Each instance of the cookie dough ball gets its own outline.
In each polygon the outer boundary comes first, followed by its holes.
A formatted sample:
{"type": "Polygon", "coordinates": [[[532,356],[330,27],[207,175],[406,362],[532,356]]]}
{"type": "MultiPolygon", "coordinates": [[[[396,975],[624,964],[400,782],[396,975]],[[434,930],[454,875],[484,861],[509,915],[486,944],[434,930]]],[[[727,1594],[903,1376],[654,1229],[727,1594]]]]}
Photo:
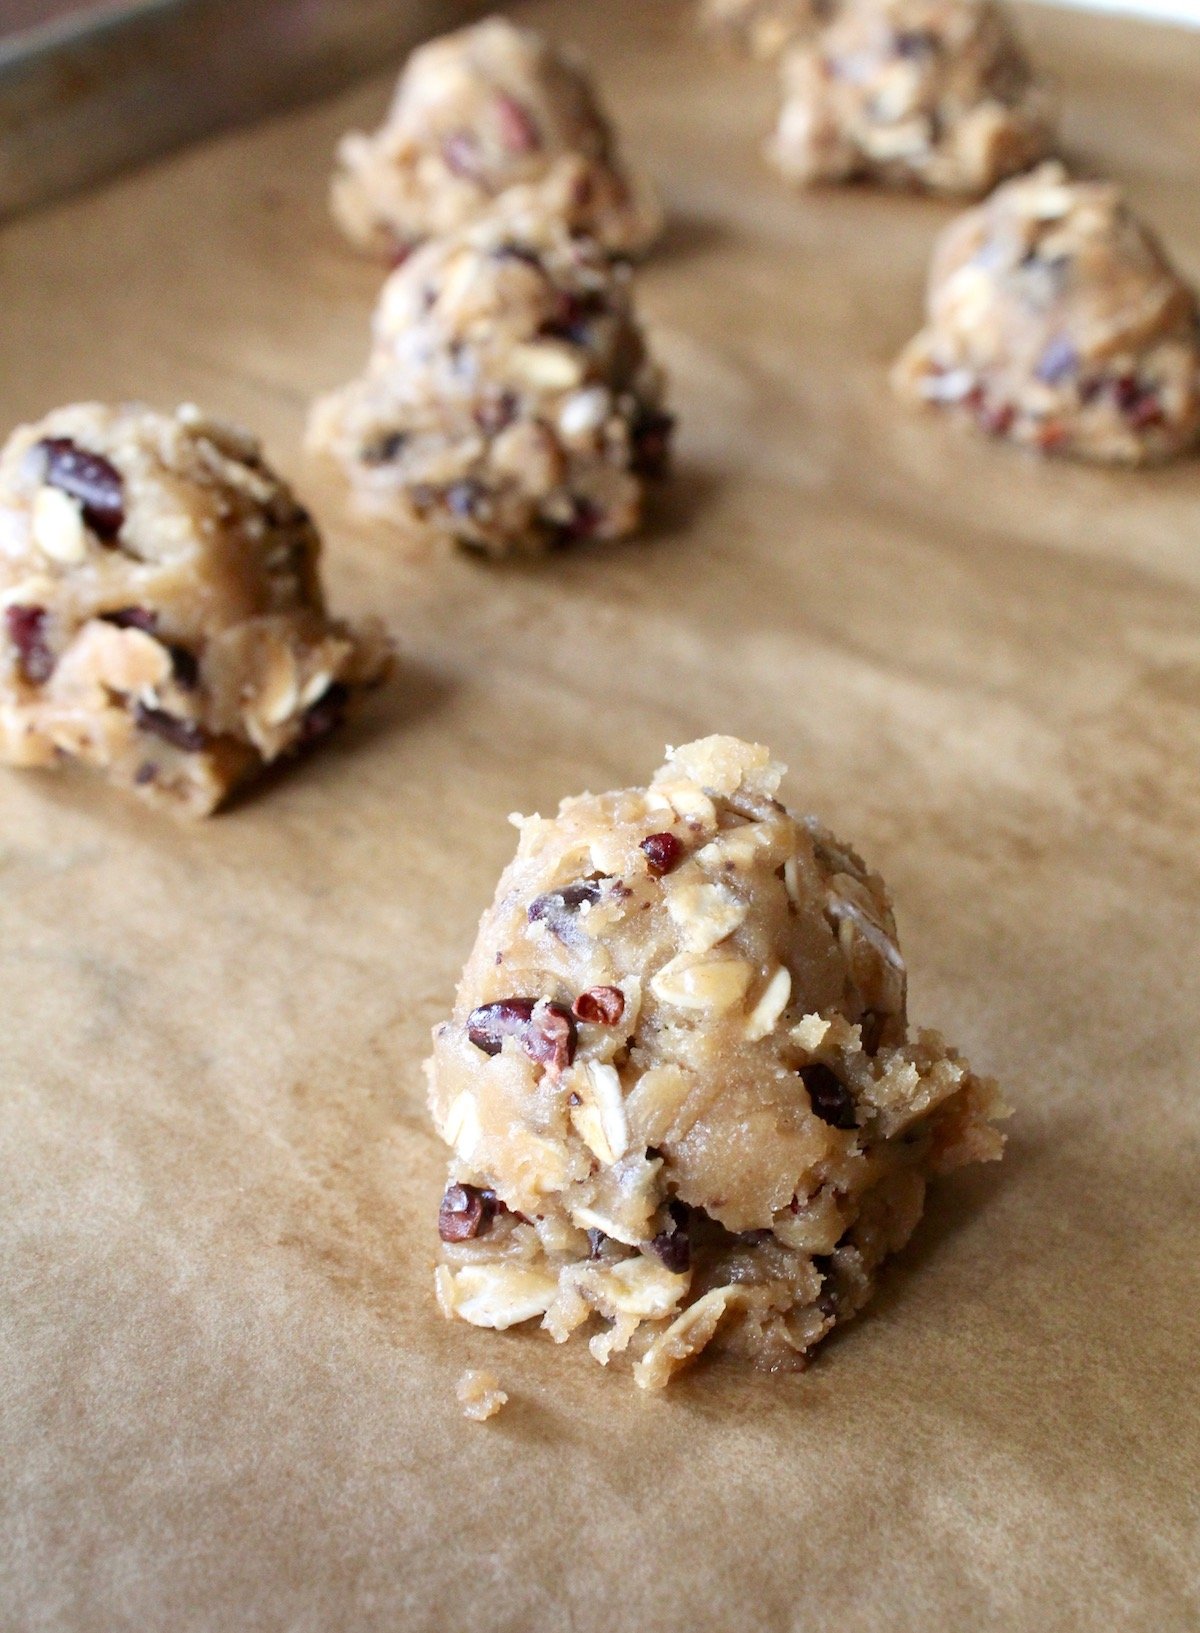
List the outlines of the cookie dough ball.
{"type": "Polygon", "coordinates": [[[99,768],[155,805],[194,817],[210,813],[234,786],[267,763],[316,741],[338,723],[353,692],[382,674],[387,644],[374,626],[357,633],[326,616],[318,575],[319,538],[307,512],[263,460],[257,440],[188,406],[169,416],[138,406],[83,404],[64,408],[13,432],[0,458],[0,759],[19,766],[49,766],[73,758],[99,768]]]}
{"type": "Polygon", "coordinates": [[[566,800],[555,817],[520,819],[521,843],[483,920],[449,1020],[436,1028],[428,1071],[432,1118],[454,1155],[439,1217],[438,1296],[446,1316],[497,1329],[536,1319],[560,1342],[596,1317],[608,1324],[590,1340],[598,1361],[633,1344],[637,1382],[654,1389],[711,1340],[768,1369],[800,1366],[815,1344],[865,1303],[883,1257],[904,1245],[921,1215],[927,1179],[961,1164],[1000,1156],[997,1092],[933,1032],[908,1033],[905,972],[885,885],[812,818],[795,818],[775,799],[782,773],[764,748],[717,736],[674,750],[649,787],[566,800]]]}
{"type": "Polygon", "coordinates": [[[761,58],[776,57],[797,40],[806,37],[822,22],[829,20],[835,9],[835,0],[701,0],[700,13],[702,27],[761,58]]]}
{"type": "Polygon", "coordinates": [[[1137,464],[1164,460],[1194,447],[1200,437],[1200,325],[1196,297],[1170,265],[1157,241],[1129,210],[1118,188],[1106,183],[1071,183],[1059,164],[1047,164],[1029,176],[1009,183],[946,228],[935,249],[929,285],[926,326],[903,352],[892,373],[895,390],[913,405],[936,405],[989,432],[1037,449],[1102,462],[1137,464]]]}
{"type": "Polygon", "coordinates": [[[612,128],[600,108],[585,69],[533,31],[493,18],[421,46],[408,60],[383,126],[373,135],[350,133],[341,141],[332,194],[333,213],[345,233],[359,247],[389,257],[401,256],[426,237],[454,230],[479,216],[502,192],[519,183],[545,186],[547,202],[572,229],[593,236],[612,254],[625,256],[643,251],[660,230],[659,210],[645,185],[630,178],[619,160],[612,128]]]}
{"type": "Polygon", "coordinates": [[[949,194],[978,195],[1046,155],[1053,143],[1053,119],[1048,95],[1034,77],[1006,11],[992,0],[852,0],[811,48],[797,48],[784,60],[784,107],[769,151],[786,179],[800,184],[861,179],[949,194]]]}
{"type": "Polygon", "coordinates": [[[408,529],[424,526],[494,555],[533,551],[579,540],[621,538],[637,529],[646,481],[664,469],[672,420],[664,411],[662,373],[649,359],[632,307],[628,268],[610,263],[593,241],[574,239],[556,218],[543,214],[540,193],[514,189],[503,208],[456,234],[426,244],[389,278],[377,309],[373,350],[364,377],[314,405],[309,446],[336,459],[346,472],[359,505],[408,529]]]}

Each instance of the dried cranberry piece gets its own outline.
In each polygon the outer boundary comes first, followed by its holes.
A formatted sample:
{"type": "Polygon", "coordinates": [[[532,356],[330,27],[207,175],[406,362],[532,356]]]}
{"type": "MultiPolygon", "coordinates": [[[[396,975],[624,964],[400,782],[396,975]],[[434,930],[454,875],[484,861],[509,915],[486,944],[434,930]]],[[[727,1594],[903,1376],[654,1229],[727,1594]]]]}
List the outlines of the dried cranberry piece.
{"type": "Polygon", "coordinates": [[[478,180],[481,168],[481,157],[478,139],[471,131],[460,131],[451,134],[443,141],[441,149],[443,161],[452,174],[465,179],[478,180]]]}
{"type": "Polygon", "coordinates": [[[541,1000],[513,997],[478,1007],[468,1016],[467,1029],[469,1040],[489,1056],[500,1054],[505,1036],[513,1036],[529,1058],[556,1071],[564,1070],[573,1061],[577,1042],[577,1027],[571,1012],[562,1005],[541,1000]]]}
{"type": "Polygon", "coordinates": [[[848,1089],[828,1066],[815,1064],[800,1069],[799,1074],[808,1093],[813,1114],[828,1124],[840,1130],[849,1130],[857,1127],[855,1103],[848,1089]]]}
{"type": "Polygon", "coordinates": [[[28,684],[39,685],[48,680],[53,672],[56,660],[46,640],[47,610],[41,606],[14,605],[5,608],[5,620],[8,637],[16,650],[19,673],[28,684]]]}
{"type": "Polygon", "coordinates": [[[305,748],[323,739],[343,724],[350,697],[349,689],[341,682],[334,682],[302,715],[296,748],[305,748]]]}
{"type": "Polygon", "coordinates": [[[123,479],[119,471],[105,458],[82,449],[69,438],[48,438],[36,445],[44,461],[44,481],[80,502],[85,522],[94,534],[104,542],[114,542],[125,520],[123,479]]]}
{"type": "Polygon", "coordinates": [[[653,877],[661,877],[672,871],[679,863],[684,853],[684,848],[680,840],[671,832],[663,832],[649,836],[641,842],[640,848],[647,858],[649,871],[653,877]]]}
{"type": "Polygon", "coordinates": [[[571,939],[574,919],[582,907],[595,904],[601,897],[603,890],[603,879],[584,879],[555,891],[546,892],[533,900],[527,910],[528,922],[545,922],[550,930],[561,940],[571,939]]]}
{"type": "Polygon", "coordinates": [[[579,994],[573,1003],[573,1013],[578,1020],[599,1025],[616,1026],[624,1015],[625,999],[622,990],[609,984],[589,989],[579,994]]]}
{"type": "Polygon", "coordinates": [[[691,1247],[688,1208],[676,1199],[667,1204],[671,1221],[670,1225],[651,1239],[650,1247],[669,1271],[679,1274],[689,1270],[691,1262],[691,1247]]]}
{"type": "Polygon", "coordinates": [[[195,753],[203,751],[209,744],[209,734],[199,723],[172,715],[162,710],[145,705],[139,701],[134,706],[134,718],[139,728],[152,734],[184,752],[195,753]]]}
{"type": "Polygon", "coordinates": [[[447,1186],[438,1211],[438,1234],[443,1241],[468,1241],[486,1230],[491,1223],[489,1210],[483,1199],[483,1192],[474,1186],[447,1186]]]}
{"type": "Polygon", "coordinates": [[[541,136],[538,127],[528,110],[520,103],[506,93],[500,92],[495,96],[495,111],[501,142],[507,151],[516,155],[532,153],[541,147],[541,136]]]}
{"type": "Polygon", "coordinates": [[[670,440],[675,424],[675,417],[665,412],[646,410],[636,419],[631,429],[632,467],[635,473],[648,478],[659,478],[665,473],[669,457],[670,440]]]}

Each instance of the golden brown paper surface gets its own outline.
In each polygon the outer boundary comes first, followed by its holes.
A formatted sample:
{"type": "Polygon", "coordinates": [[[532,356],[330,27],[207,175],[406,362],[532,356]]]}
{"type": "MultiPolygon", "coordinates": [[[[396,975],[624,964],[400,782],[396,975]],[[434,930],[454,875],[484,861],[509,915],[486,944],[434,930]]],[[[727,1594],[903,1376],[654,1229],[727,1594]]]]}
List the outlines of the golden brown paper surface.
{"type": "MultiPolygon", "coordinates": [[[[0,788],[0,1625],[17,1630],[429,1630],[757,1630],[1183,1629],[1197,1626],[1200,1301],[1196,1039],[1200,983],[1200,461],[1148,476],[1045,465],[902,412],[885,393],[886,364],[917,323],[925,256],[948,207],[861,190],[789,195],[757,157],[774,105],[771,71],[708,53],[673,3],[564,0],[529,12],[594,55],[629,148],[661,181],[672,230],[639,284],[681,417],[677,482],[649,539],[511,570],[397,549],[344,517],[336,484],[297,454],[306,400],[359,367],[378,273],[343,250],[325,218],[324,189],[335,135],[382,109],[385,85],[211,144],[0,234],[0,407],[5,425],[76,397],[190,398],[256,426],[325,521],[334,605],[386,617],[403,653],[399,678],[337,744],[211,824],[179,828],[83,777],[3,773],[0,788]],[[875,1305],[799,1377],[698,1369],[658,1399],[535,1333],[492,1335],[442,1321],[429,1290],[443,1157],[425,1117],[419,1065],[514,836],[504,816],[649,775],[663,747],[714,730],[760,738],[792,765],[787,794],[857,844],[893,884],[919,1021],[940,1026],[1001,1081],[1016,1111],[1006,1163],[946,1183],[875,1305]],[[486,1428],[463,1420],[453,1390],[466,1366],[494,1369],[512,1401],[486,1428]]],[[[1200,36],[1137,24],[1031,11],[1027,32],[1064,82],[1071,148],[1080,165],[1121,178],[1192,277],[1200,277],[1200,36]]]]}

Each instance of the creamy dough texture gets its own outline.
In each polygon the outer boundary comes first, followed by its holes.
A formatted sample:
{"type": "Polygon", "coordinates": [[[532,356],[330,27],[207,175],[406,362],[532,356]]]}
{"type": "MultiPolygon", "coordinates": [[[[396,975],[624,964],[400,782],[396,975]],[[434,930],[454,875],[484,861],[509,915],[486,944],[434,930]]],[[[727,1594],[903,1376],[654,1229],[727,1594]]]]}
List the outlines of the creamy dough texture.
{"type": "Polygon", "coordinates": [[[513,189],[496,211],[454,234],[428,243],[389,277],[375,315],[373,348],[363,377],[317,403],[310,418],[309,447],[341,464],[359,506],[409,531],[428,529],[494,555],[536,551],[588,539],[611,540],[633,533],[640,521],[646,483],[665,469],[672,422],[665,410],[663,374],[650,358],[633,310],[629,268],[611,263],[593,241],[573,236],[545,206],[540,189],[513,189]]]}
{"type": "Polygon", "coordinates": [[[1034,76],[1008,14],[996,0],[850,0],[813,44],[797,47],[783,60],[784,103],[769,153],[787,180],[802,184],[861,179],[941,193],[978,195],[1045,156],[1055,139],[1051,98],[1034,76]]]}
{"type": "Polygon", "coordinates": [[[372,625],[356,632],[326,616],[318,574],[319,538],[310,517],[267,464],[254,437],[185,406],[170,416],[139,406],[68,406],[14,432],[0,457],[0,759],[19,766],[49,766],[71,758],[90,764],[158,806],[188,815],[206,815],[240,782],[267,763],[316,742],[338,723],[355,691],[381,677],[388,655],[382,630],[372,625]]]}
{"type": "Polygon", "coordinates": [[[806,37],[823,21],[828,20],[836,9],[835,0],[700,0],[700,23],[707,31],[740,47],[761,58],[775,57],[797,40],[806,37]]]}
{"type": "Polygon", "coordinates": [[[769,1369],[795,1368],[831,1329],[863,1307],[883,1258],[904,1245],[921,1215],[927,1179],[963,1164],[1000,1156],[999,1094],[934,1032],[908,1033],[905,971],[885,886],[812,818],[795,818],[775,799],[783,771],[762,747],[714,736],[671,752],[650,786],[565,800],[556,817],[519,819],[521,843],[482,922],[450,1019],[437,1027],[428,1072],[432,1119],[454,1154],[439,1216],[438,1297],[445,1315],[495,1329],[538,1319],[557,1342],[588,1326],[597,1361],[630,1349],[638,1384],[654,1390],[710,1342],[769,1369]]]}
{"type": "Polygon", "coordinates": [[[1071,182],[1060,164],[1050,163],[1006,186],[947,227],[937,244],[930,274],[926,324],[894,365],[893,385],[906,402],[939,407],[994,435],[1046,452],[1103,462],[1135,464],[1162,461],[1195,447],[1200,435],[1200,319],[1195,295],[1172,267],[1155,238],[1129,209],[1119,189],[1108,182],[1071,182]]]}
{"type": "Polygon", "coordinates": [[[421,46],[409,57],[383,125],[372,136],[354,131],[341,139],[332,191],[332,209],[344,233],[359,247],[387,257],[402,255],[425,238],[457,229],[486,210],[508,187],[535,184],[544,189],[546,205],[574,230],[595,237],[611,255],[628,255],[645,251],[661,227],[660,211],[647,185],[628,174],[617,154],[615,137],[583,66],[533,31],[494,17],[421,46]]]}

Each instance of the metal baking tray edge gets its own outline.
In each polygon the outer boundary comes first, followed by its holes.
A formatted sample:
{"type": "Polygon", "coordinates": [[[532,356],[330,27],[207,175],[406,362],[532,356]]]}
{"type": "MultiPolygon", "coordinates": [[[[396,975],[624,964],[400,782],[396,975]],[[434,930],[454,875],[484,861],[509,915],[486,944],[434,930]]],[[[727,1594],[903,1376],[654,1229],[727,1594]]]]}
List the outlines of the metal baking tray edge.
{"type": "Polygon", "coordinates": [[[336,90],[359,74],[392,61],[420,40],[487,11],[485,0],[133,0],[117,9],[70,18],[0,40],[0,219],[91,184],[199,136],[336,90]]]}

